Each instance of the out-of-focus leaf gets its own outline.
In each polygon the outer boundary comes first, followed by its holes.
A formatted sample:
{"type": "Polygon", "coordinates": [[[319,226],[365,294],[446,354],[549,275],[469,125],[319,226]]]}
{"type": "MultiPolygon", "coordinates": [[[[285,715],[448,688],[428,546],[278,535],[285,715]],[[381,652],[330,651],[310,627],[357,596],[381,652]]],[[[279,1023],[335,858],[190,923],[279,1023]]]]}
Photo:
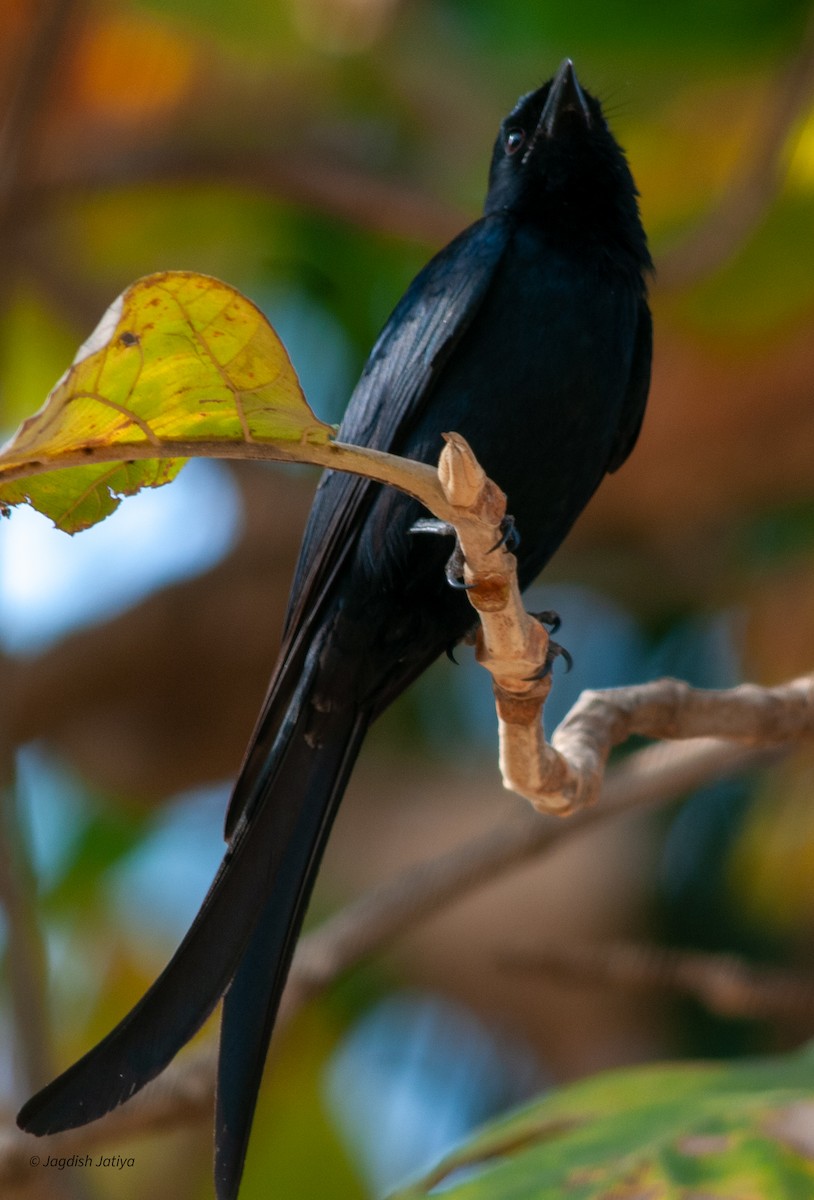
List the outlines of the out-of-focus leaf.
{"type": "Polygon", "coordinates": [[[360,1200],[371,1195],[360,1179],[331,1120],[323,1095],[325,1062],[334,1050],[342,1030],[336,1021],[331,998],[327,997],[299,1015],[282,1033],[276,1045],[274,1071],[270,1072],[261,1092],[240,1195],[241,1200],[264,1200],[268,1197],[319,1197],[323,1200],[360,1200]]]}
{"type": "Polygon", "coordinates": [[[97,899],[100,883],[116,865],[136,850],[151,827],[145,814],[122,807],[111,806],[97,814],[91,814],[80,829],[68,865],[45,899],[46,909],[64,919],[66,913],[97,899]]]}
{"type": "Polygon", "coordinates": [[[801,247],[807,245],[814,216],[814,196],[789,193],[775,205],[763,223],[730,263],[676,301],[676,308],[708,337],[716,335],[740,340],[750,347],[758,337],[764,340],[774,332],[788,327],[814,304],[814,280],[801,247]]]}
{"type": "Polygon", "coordinates": [[[613,1197],[677,1200],[681,1197],[739,1197],[743,1200],[782,1196],[789,1200],[801,1200],[814,1194],[814,1051],[810,1047],[798,1054],[731,1065],[669,1065],[607,1073],[568,1088],[493,1125],[441,1163],[430,1176],[392,1199],[413,1200],[436,1193],[449,1200],[609,1200],[613,1197]],[[457,1170],[465,1172],[460,1183],[442,1187],[457,1170]]]}
{"type": "Polygon", "coordinates": [[[270,46],[278,54],[291,48],[292,41],[296,45],[289,5],[268,4],[265,0],[241,0],[226,6],[216,0],[139,0],[139,7],[165,20],[169,17],[188,24],[194,28],[210,30],[227,43],[266,52],[270,46]]]}
{"type": "Polygon", "coordinates": [[[0,428],[6,436],[35,408],[72,355],[77,343],[76,331],[31,289],[22,286],[10,299],[0,330],[0,428]]]}
{"type": "Polygon", "coordinates": [[[814,813],[810,802],[814,780],[814,758],[809,750],[775,767],[757,790],[753,803],[734,841],[727,867],[728,881],[737,898],[738,909],[762,931],[800,936],[801,932],[810,930],[814,911],[814,813]]]}
{"type": "Polygon", "coordinates": [[[518,4],[498,6],[482,0],[445,0],[444,7],[466,24],[467,32],[489,48],[492,55],[533,46],[563,46],[576,56],[575,46],[630,55],[644,51],[670,58],[690,52],[686,60],[687,73],[725,51],[728,61],[760,51],[799,30],[803,8],[799,0],[783,0],[775,5],[763,0],[692,0],[681,6],[655,6],[644,0],[588,0],[577,8],[567,5],[518,4]]]}
{"type": "Polygon", "coordinates": [[[158,23],[149,16],[133,11],[99,13],[93,24],[89,22],[72,58],[70,88],[74,102],[86,113],[100,114],[103,119],[117,123],[138,121],[145,118],[155,120],[178,104],[192,83],[196,62],[196,46],[167,22],[158,23]]]}
{"type": "Polygon", "coordinates": [[[777,505],[744,519],[740,529],[735,531],[735,550],[744,567],[753,571],[768,568],[776,569],[795,562],[801,563],[809,557],[814,543],[814,499],[807,497],[795,503],[777,505]]]}
{"type": "Polygon", "coordinates": [[[168,482],[180,469],[185,459],[167,457],[166,443],[203,441],[325,444],[333,431],[309,409],[284,348],[260,310],[231,287],[211,278],[184,272],[169,272],[144,278],[127,289],[110,307],[40,411],[24,423],[0,455],[0,504],[27,502],[46,514],[61,528],[71,532],[88,527],[115,509],[123,495],[168,482]],[[66,469],[3,482],[3,473],[43,463],[66,469]],[[74,465],[78,457],[121,447],[121,460],[74,465]],[[154,446],[156,458],[130,459],[154,446]]]}

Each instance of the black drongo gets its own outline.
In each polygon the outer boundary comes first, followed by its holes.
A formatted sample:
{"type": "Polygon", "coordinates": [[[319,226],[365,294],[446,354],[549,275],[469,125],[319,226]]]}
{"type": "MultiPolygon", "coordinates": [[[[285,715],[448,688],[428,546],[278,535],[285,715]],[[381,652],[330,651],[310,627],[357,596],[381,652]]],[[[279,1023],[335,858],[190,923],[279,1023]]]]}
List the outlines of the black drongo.
{"type": "MultiPolygon", "coordinates": [[[[552,80],[522,98],[503,122],[493,152],[484,215],[443,249],[417,276],[385,325],[350,402],[338,437],[435,464],[447,430],[467,438],[487,473],[506,493],[520,538],[517,553],[521,586],[527,586],[551,557],[607,472],[615,471],[631,452],[641,425],[650,381],[651,331],[645,280],[651,265],[630,170],[596,100],[582,89],[568,59],[552,80]]],[[[330,827],[368,726],[435,658],[472,628],[475,616],[464,592],[449,587],[444,568],[452,546],[447,538],[411,534],[421,507],[402,493],[354,476],[328,472],[316,493],[294,580],[279,659],[232,797],[226,824],[228,851],[194,922],[170,963],[144,997],[105,1039],[23,1106],[20,1126],[38,1135],[81,1125],[110,1111],[160,1072],[224,997],[216,1109],[216,1184],[219,1200],[236,1197],[260,1079],[282,988],[330,827]]]]}

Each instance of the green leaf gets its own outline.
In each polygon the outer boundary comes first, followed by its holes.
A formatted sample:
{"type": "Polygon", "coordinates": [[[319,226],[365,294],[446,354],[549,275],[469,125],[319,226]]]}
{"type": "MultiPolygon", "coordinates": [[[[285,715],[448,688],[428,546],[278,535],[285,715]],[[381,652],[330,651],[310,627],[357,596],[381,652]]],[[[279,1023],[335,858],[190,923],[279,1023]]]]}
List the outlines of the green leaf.
{"type": "Polygon", "coordinates": [[[447,1157],[428,1177],[391,1200],[414,1200],[437,1193],[450,1200],[604,1200],[640,1197],[649,1200],[687,1200],[691,1197],[737,1197],[741,1200],[804,1200],[814,1194],[814,1052],[810,1048],[798,1054],[730,1065],[671,1065],[611,1072],[566,1088],[486,1128],[467,1145],[447,1157]],[[466,1172],[460,1182],[446,1183],[458,1169],[466,1172]]]}
{"type": "Polygon", "coordinates": [[[194,454],[196,443],[280,445],[285,451],[280,457],[297,458],[297,446],[325,446],[333,429],[317,419],[308,406],[283,345],[259,309],[236,290],[212,278],[185,272],[167,272],[138,280],[113,303],[37,414],[26,420],[0,454],[0,504],[8,506],[26,502],[52,518],[59,528],[72,532],[89,526],[115,510],[122,496],[169,482],[184,464],[178,446],[194,454]],[[43,465],[64,470],[42,473],[43,465]]]}

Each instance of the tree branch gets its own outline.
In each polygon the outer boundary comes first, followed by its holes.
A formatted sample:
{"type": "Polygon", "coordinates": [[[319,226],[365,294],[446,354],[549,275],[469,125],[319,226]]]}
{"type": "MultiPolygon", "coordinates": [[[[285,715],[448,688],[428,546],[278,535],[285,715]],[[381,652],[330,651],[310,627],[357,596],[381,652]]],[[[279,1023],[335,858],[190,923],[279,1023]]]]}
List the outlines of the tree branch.
{"type": "Polygon", "coordinates": [[[548,636],[539,621],[525,613],[516,574],[517,561],[506,547],[504,534],[505,496],[485,474],[462,436],[448,433],[439,465],[439,480],[455,515],[452,519],[465,560],[464,577],[469,587],[467,594],[480,619],[477,640],[477,659],[492,675],[499,726],[500,764],[505,787],[529,799],[538,810],[565,816],[597,801],[610,751],[635,735],[657,739],[725,738],[767,747],[814,736],[814,677],[806,676],[772,690],[748,684],[725,691],[700,690],[673,679],[602,691],[585,691],[547,744],[543,733],[542,714],[551,686],[548,636]]]}
{"type": "Polygon", "coordinates": [[[418,922],[522,865],[559,849],[563,842],[629,811],[661,808],[683,794],[721,778],[765,765],[771,758],[764,752],[710,739],[698,739],[683,745],[658,745],[638,751],[607,773],[600,806],[578,812],[566,822],[547,822],[530,810],[520,813],[515,820],[416,867],[368,892],[299,941],[284,999],[281,1019],[289,1017],[352,966],[378,951],[418,922]]]}
{"type": "Polygon", "coordinates": [[[697,999],[713,1012],[726,1017],[760,1019],[814,1016],[814,975],[750,964],[731,954],[693,952],[650,945],[611,942],[592,945],[569,944],[536,948],[528,955],[514,955],[501,960],[507,969],[551,980],[575,981],[583,984],[638,989],[678,991],[697,999]]]}

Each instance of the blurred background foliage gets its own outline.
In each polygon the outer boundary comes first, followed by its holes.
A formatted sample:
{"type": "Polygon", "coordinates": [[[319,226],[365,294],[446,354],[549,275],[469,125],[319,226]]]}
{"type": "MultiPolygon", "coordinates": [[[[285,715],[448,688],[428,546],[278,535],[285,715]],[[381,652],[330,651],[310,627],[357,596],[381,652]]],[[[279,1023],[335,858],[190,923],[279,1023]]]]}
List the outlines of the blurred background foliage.
{"type": "MultiPolygon", "coordinates": [[[[420,264],[479,211],[492,141],[502,114],[568,56],[603,104],[632,164],[657,266],[652,292],[657,344],[650,408],[638,450],[620,475],[608,481],[537,589],[530,607],[558,608],[576,669],[554,689],[560,714],[582,689],[674,673],[701,685],[778,681],[814,669],[814,270],[814,24],[803,0],[699,0],[663,6],[640,0],[411,0],[4,0],[0,17],[0,425],[8,433],[41,402],[109,301],[137,276],[173,267],[217,274],[260,303],[284,338],[313,407],[336,421],[380,325],[420,264]]],[[[6,791],[0,886],[5,914],[0,1090],[10,1114],[31,1086],[97,1039],[153,979],[191,918],[220,855],[220,817],[268,677],[313,476],[308,472],[193,465],[172,488],[128,501],[103,527],[69,540],[26,511],[0,527],[0,759],[7,785],[16,747],[17,787],[6,791]]],[[[243,1194],[354,1198],[381,1194],[492,1112],[544,1086],[624,1062],[795,1045],[810,1028],[724,1022],[677,1001],[511,974],[500,956],[557,940],[649,939],[810,967],[814,926],[814,759],[809,752],[772,770],[690,796],[667,817],[628,817],[491,886],[402,938],[385,960],[358,972],[286,1030],[266,1084],[243,1194]]],[[[379,724],[349,790],[312,907],[315,920],[376,881],[509,818],[520,803],[499,789],[489,685],[463,653],[461,667],[439,666],[379,724]]],[[[208,1127],[134,1144],[131,1174],[48,1180],[46,1195],[196,1199],[210,1195],[208,1127]]]]}

